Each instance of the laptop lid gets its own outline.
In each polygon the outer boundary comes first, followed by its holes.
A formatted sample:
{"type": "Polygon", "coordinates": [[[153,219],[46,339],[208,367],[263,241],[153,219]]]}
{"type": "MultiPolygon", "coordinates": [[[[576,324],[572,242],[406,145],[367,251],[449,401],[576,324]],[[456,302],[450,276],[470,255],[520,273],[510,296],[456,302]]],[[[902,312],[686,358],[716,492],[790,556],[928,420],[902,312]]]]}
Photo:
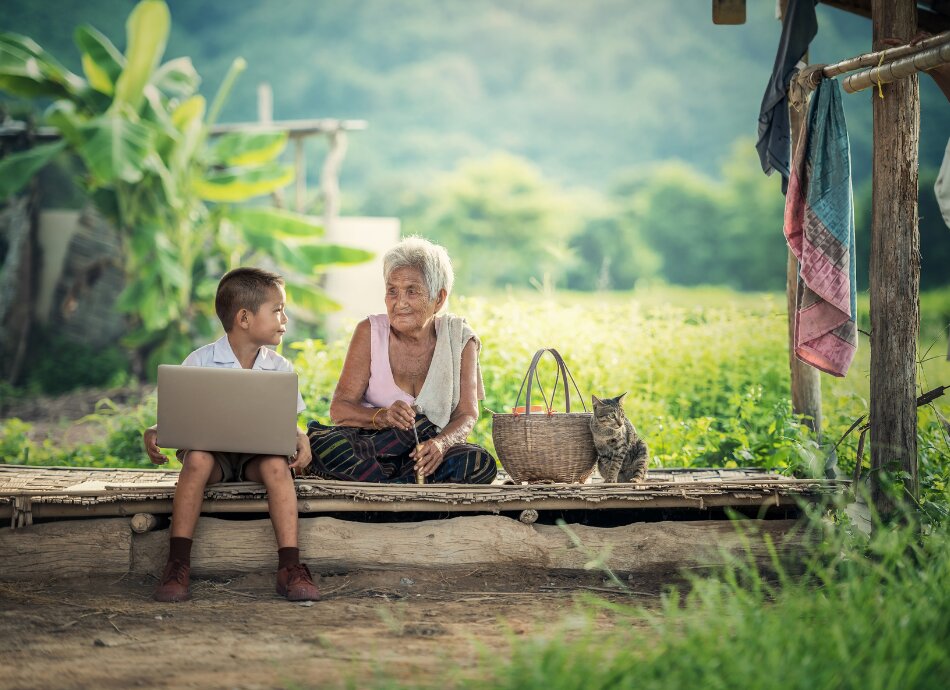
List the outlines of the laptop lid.
{"type": "Polygon", "coordinates": [[[296,451],[298,379],[296,373],[242,369],[160,365],[158,371],[158,446],[167,448],[276,455],[291,455],[296,451]]]}

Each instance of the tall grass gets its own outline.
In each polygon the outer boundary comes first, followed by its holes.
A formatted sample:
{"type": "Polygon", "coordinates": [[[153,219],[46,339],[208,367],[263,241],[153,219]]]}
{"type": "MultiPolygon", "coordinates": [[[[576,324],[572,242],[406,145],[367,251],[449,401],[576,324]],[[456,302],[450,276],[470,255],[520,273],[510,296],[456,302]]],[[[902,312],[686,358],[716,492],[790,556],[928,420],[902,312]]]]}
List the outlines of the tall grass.
{"type": "MultiPolygon", "coordinates": [[[[789,399],[787,336],[784,295],[743,294],[717,288],[701,289],[663,288],[628,294],[533,293],[474,298],[453,298],[452,311],[464,315],[482,339],[481,367],[486,391],[482,414],[472,438],[492,451],[490,411],[505,412],[515,405],[520,385],[533,353],[540,347],[556,347],[564,356],[589,406],[589,395],[611,396],[626,392],[626,413],[649,443],[655,466],[764,466],[799,474],[822,472],[826,448],[820,448],[802,420],[792,414],[789,399]]],[[[824,441],[836,441],[857,417],[868,412],[869,346],[863,340],[851,370],[844,380],[822,375],[824,441]]],[[[294,345],[300,350],[296,360],[310,414],[327,421],[329,400],[345,354],[346,342],[308,341],[294,345]]],[[[950,292],[927,295],[921,304],[930,305],[937,315],[922,311],[931,341],[921,343],[920,385],[950,384],[950,363],[945,362],[946,332],[936,328],[950,299],[950,292]]],[[[950,443],[932,411],[924,409],[919,416],[921,466],[927,468],[925,485],[938,484],[950,466],[950,443]]],[[[846,473],[853,469],[857,438],[854,434],[839,446],[839,463],[846,473]]],[[[542,378],[548,394],[555,377],[551,360],[543,360],[542,378]]],[[[950,397],[937,401],[945,416],[950,416],[950,397]]],[[[564,410],[563,395],[558,393],[555,408],[564,410]]]]}
{"type": "MultiPolygon", "coordinates": [[[[842,526],[816,523],[823,533],[798,575],[779,567],[768,577],[748,562],[733,561],[715,576],[692,579],[687,592],[669,589],[659,606],[648,609],[589,598],[561,623],[531,638],[512,637],[503,660],[486,656],[476,669],[448,675],[435,686],[475,690],[637,690],[680,688],[783,690],[826,688],[863,690],[944,689],[950,677],[950,532],[945,522],[923,537],[911,518],[902,526],[892,525],[878,529],[871,538],[856,536],[842,526]],[[606,631],[602,614],[609,615],[610,624],[606,631]]],[[[410,687],[389,683],[385,687],[410,687]]]]}
{"type": "MultiPolygon", "coordinates": [[[[465,316],[482,339],[481,367],[487,393],[472,439],[492,451],[491,411],[504,412],[516,404],[523,375],[536,348],[556,347],[565,357],[588,405],[590,395],[613,396],[627,391],[626,412],[649,443],[655,466],[763,466],[801,475],[822,471],[825,452],[790,408],[784,295],[738,293],[720,288],[682,288],[664,287],[628,293],[535,292],[474,298],[452,297],[451,310],[465,316]]],[[[154,423],[154,399],[146,399],[141,406],[117,415],[102,408],[103,441],[76,448],[62,448],[57,444],[28,444],[22,422],[0,421],[0,449],[6,462],[30,461],[57,464],[151,465],[139,450],[137,429],[154,423]]],[[[284,354],[294,358],[308,409],[300,421],[317,418],[328,422],[329,403],[346,354],[346,337],[331,343],[311,339],[284,347],[284,354]]],[[[869,349],[864,341],[845,380],[822,375],[825,442],[837,440],[853,421],[868,410],[869,349]]],[[[950,383],[950,364],[946,360],[946,319],[950,319],[950,289],[922,295],[921,387],[950,383]]],[[[933,411],[924,409],[919,417],[921,479],[925,494],[939,491],[950,479],[950,444],[933,411]]],[[[838,461],[844,471],[852,471],[857,440],[854,434],[839,446],[838,461]]],[[[551,360],[542,360],[542,381],[549,397],[555,374],[551,360]]],[[[935,403],[950,417],[950,395],[935,403]]],[[[553,406],[564,410],[563,381],[553,406]]],[[[580,409],[576,394],[572,399],[573,409],[580,409]]]]}

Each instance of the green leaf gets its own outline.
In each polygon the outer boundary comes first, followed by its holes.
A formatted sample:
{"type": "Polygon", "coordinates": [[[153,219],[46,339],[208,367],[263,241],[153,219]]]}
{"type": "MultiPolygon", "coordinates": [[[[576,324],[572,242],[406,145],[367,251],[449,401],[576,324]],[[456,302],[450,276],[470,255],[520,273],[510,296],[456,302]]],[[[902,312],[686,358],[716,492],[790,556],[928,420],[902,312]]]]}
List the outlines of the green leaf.
{"type": "Polygon", "coordinates": [[[313,238],[322,236],[324,232],[322,225],[313,217],[300,214],[285,210],[261,207],[239,207],[230,209],[225,213],[225,217],[241,229],[246,236],[265,236],[273,238],[313,238]]]}
{"type": "Polygon", "coordinates": [[[0,199],[4,199],[24,187],[34,175],[66,146],[66,140],[60,140],[51,143],[39,145],[27,150],[6,156],[0,161],[0,199]]]}
{"type": "Polygon", "coordinates": [[[278,157],[286,147],[287,139],[287,132],[232,132],[219,137],[211,151],[212,163],[224,166],[251,166],[262,165],[271,161],[278,157]]]}
{"type": "Polygon", "coordinates": [[[44,120],[49,124],[57,128],[65,140],[75,147],[79,145],[82,139],[78,129],[84,120],[77,114],[75,104],[67,100],[62,99],[54,102],[44,114],[44,120]]]}
{"type": "Polygon", "coordinates": [[[315,316],[322,313],[337,311],[341,308],[339,304],[330,298],[322,291],[309,285],[294,281],[288,280],[286,284],[286,288],[288,295],[288,302],[291,313],[301,316],[304,320],[313,321],[315,316]]]}
{"type": "Polygon", "coordinates": [[[135,183],[142,179],[146,158],[152,149],[154,131],[146,125],[130,121],[121,117],[106,115],[94,119],[80,126],[79,130],[83,140],[79,146],[78,151],[90,172],[100,185],[113,183],[120,180],[130,183],[135,183]]]}
{"type": "Polygon", "coordinates": [[[242,171],[224,171],[213,173],[204,179],[195,183],[196,191],[202,199],[214,202],[240,202],[271,193],[291,183],[294,178],[293,169],[288,166],[270,165],[262,168],[242,171]]]}
{"type": "Polygon", "coordinates": [[[133,10],[126,23],[127,36],[126,65],[116,83],[115,96],[111,110],[117,112],[128,106],[132,112],[138,112],[141,106],[145,87],[151,80],[164,52],[170,28],[170,16],[167,5],[161,0],[142,0],[133,10]]]}
{"type": "Polygon", "coordinates": [[[316,244],[304,245],[287,243],[287,249],[303,259],[313,272],[314,268],[335,265],[345,265],[362,263],[373,258],[374,253],[366,250],[331,244],[316,244]]]}
{"type": "Polygon", "coordinates": [[[201,79],[189,57],[181,57],[169,61],[160,66],[155,72],[152,79],[152,84],[167,96],[173,96],[181,99],[191,97],[198,89],[201,79]]]}
{"type": "Polygon", "coordinates": [[[71,72],[64,67],[30,38],[13,33],[5,32],[0,35],[0,89],[13,95],[31,98],[40,96],[65,97],[74,97],[86,88],[86,81],[71,72]]]}
{"type": "Polygon", "coordinates": [[[74,37],[75,43],[80,48],[83,69],[89,83],[92,88],[106,95],[113,95],[115,84],[125,65],[125,58],[105,36],[95,28],[88,25],[82,25],[75,30],[74,37]]]}

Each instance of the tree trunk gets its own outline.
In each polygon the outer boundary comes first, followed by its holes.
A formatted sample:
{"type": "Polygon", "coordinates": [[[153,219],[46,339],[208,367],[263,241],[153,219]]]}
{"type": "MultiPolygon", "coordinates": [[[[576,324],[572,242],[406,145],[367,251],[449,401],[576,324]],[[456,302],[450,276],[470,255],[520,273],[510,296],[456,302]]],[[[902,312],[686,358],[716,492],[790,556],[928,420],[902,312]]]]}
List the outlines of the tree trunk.
{"type": "MultiPolygon", "coordinates": [[[[916,348],[918,333],[919,252],[918,213],[918,161],[919,115],[918,75],[883,86],[883,99],[875,87],[873,97],[873,189],[870,270],[871,363],[870,386],[870,437],[874,501],[882,515],[893,513],[894,503],[881,483],[881,471],[904,472],[904,488],[916,499],[918,491],[916,428],[916,348]]],[[[872,0],[873,41],[875,50],[882,48],[881,39],[893,37],[907,42],[915,35],[917,14],[915,0],[872,0]]]]}
{"type": "MultiPolygon", "coordinates": [[[[443,568],[493,565],[583,571],[591,560],[601,556],[606,564],[617,572],[674,572],[683,568],[697,569],[722,564],[729,553],[767,568],[771,566],[770,542],[780,555],[797,556],[805,538],[798,522],[791,520],[712,521],[637,523],[611,529],[573,525],[569,527],[583,546],[579,548],[563,530],[553,525],[527,525],[509,517],[485,515],[406,523],[362,523],[324,517],[299,519],[300,554],[315,572],[356,569],[443,568]]],[[[168,555],[168,530],[136,534],[128,517],[40,524],[15,530],[0,528],[0,580],[29,580],[90,575],[114,577],[125,574],[158,575],[168,555]]],[[[275,570],[278,559],[271,521],[264,519],[237,521],[203,517],[198,522],[192,554],[192,573],[202,576],[275,570]]]]}

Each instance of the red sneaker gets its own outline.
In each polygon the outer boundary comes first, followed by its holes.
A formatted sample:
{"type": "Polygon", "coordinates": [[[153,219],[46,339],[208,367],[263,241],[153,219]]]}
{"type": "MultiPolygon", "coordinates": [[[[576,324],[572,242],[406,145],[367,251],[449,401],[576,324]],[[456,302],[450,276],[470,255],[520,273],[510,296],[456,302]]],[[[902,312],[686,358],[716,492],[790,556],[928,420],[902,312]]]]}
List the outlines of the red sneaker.
{"type": "Polygon", "coordinates": [[[291,601],[317,601],[322,597],[313,581],[311,573],[305,564],[299,563],[278,570],[276,589],[277,593],[291,601]]]}
{"type": "Polygon", "coordinates": [[[181,602],[189,599],[191,595],[189,586],[190,582],[190,566],[178,560],[168,560],[162,575],[153,595],[154,600],[161,602],[181,602]]]}

